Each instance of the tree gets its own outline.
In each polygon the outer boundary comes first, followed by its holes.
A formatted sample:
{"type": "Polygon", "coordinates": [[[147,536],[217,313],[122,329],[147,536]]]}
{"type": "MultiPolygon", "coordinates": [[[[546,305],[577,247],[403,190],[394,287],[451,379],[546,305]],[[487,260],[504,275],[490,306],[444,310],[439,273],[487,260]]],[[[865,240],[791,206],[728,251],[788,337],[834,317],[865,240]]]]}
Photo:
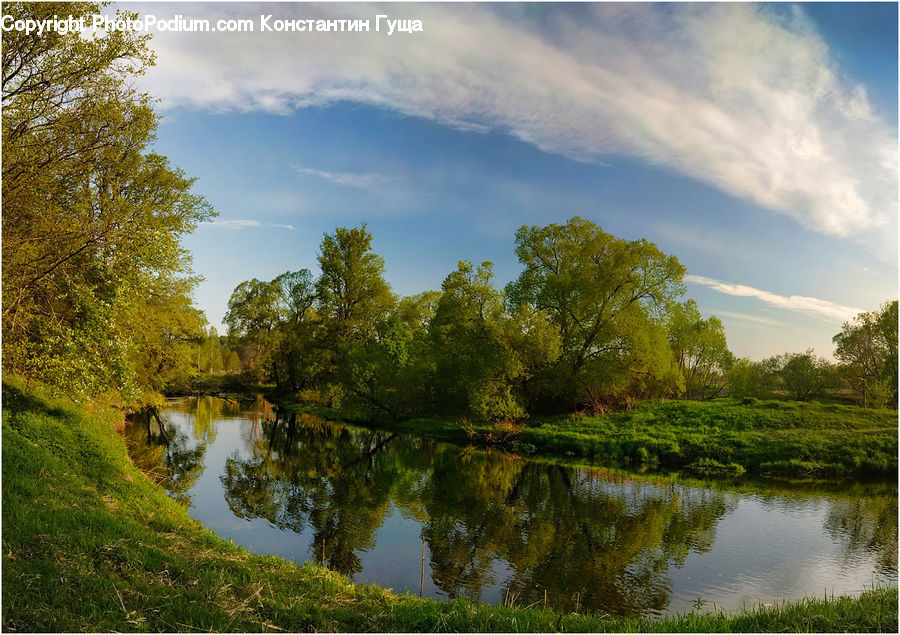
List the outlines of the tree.
{"type": "Polygon", "coordinates": [[[468,262],[460,261],[456,271],[449,274],[443,282],[441,295],[430,329],[436,366],[435,388],[441,410],[448,412],[469,413],[481,419],[522,419],[526,415],[523,406],[510,392],[510,384],[517,373],[516,361],[504,338],[502,296],[492,285],[492,263],[484,262],[476,269],[468,262]]]}
{"type": "Polygon", "coordinates": [[[333,330],[335,344],[373,336],[378,323],[385,318],[394,302],[394,297],[383,277],[384,261],[370,250],[372,237],[364,225],[358,228],[337,228],[333,235],[326,234],[321,244],[318,259],[322,274],[315,285],[320,314],[333,330]]]}
{"type": "Polygon", "coordinates": [[[835,383],[835,369],[828,361],[815,355],[814,350],[810,349],[803,353],[785,354],[778,358],[780,367],[778,373],[781,388],[789,399],[801,401],[806,401],[823,395],[827,389],[834,387],[835,383]]]}
{"type": "Polygon", "coordinates": [[[685,387],[684,395],[689,399],[704,399],[719,393],[724,386],[724,376],[734,359],[727,347],[724,327],[719,319],[713,316],[703,321],[694,299],[684,303],[674,305],[671,312],[668,340],[679,369],[684,377],[685,387]]]}
{"type": "Polygon", "coordinates": [[[559,335],[545,314],[526,305],[517,308],[512,315],[505,312],[503,294],[492,286],[492,263],[484,262],[476,269],[468,262],[459,262],[457,270],[448,275],[442,286],[442,294],[430,326],[433,356],[436,365],[434,389],[438,396],[439,407],[444,411],[468,413],[483,421],[506,420],[515,421],[526,418],[524,385],[540,369],[555,361],[559,353],[559,335]]]}
{"type": "Polygon", "coordinates": [[[196,358],[194,352],[202,340],[206,320],[201,311],[193,307],[191,293],[193,282],[175,279],[165,289],[158,283],[145,294],[139,294],[129,302],[116,331],[116,337],[123,337],[128,343],[129,354],[126,360],[133,378],[130,384],[147,400],[160,393],[168,383],[186,380],[194,370],[196,358]]]}
{"type": "Polygon", "coordinates": [[[372,394],[375,380],[371,369],[365,368],[372,363],[370,346],[377,341],[395,301],[394,297],[383,277],[384,260],[371,251],[372,236],[364,226],[353,228],[337,228],[333,235],[325,234],[319,252],[320,276],[316,283],[317,308],[322,321],[322,329],[318,337],[323,383],[332,401],[338,404],[346,391],[363,399],[372,394]]]}
{"type": "Polygon", "coordinates": [[[860,313],[853,321],[844,323],[841,332],[834,336],[835,356],[841,363],[842,372],[864,407],[882,407],[897,404],[898,328],[898,301],[884,303],[877,311],[860,313]]]}
{"type": "Polygon", "coordinates": [[[736,359],[726,373],[726,380],[730,394],[736,397],[772,398],[806,401],[823,396],[831,389],[839,384],[836,367],[823,358],[817,357],[811,349],[803,353],[787,353],[766,358],[758,362],[753,362],[746,358],[736,359]]]}
{"type": "Polygon", "coordinates": [[[429,354],[428,327],[435,312],[440,292],[430,291],[402,298],[378,327],[374,338],[358,343],[353,347],[347,364],[352,373],[341,374],[346,403],[361,409],[367,416],[401,419],[425,412],[433,403],[431,387],[434,377],[434,364],[429,354]]]}
{"type": "Polygon", "coordinates": [[[264,373],[271,367],[272,355],[278,342],[279,333],[278,328],[284,316],[284,306],[282,300],[282,287],[278,280],[267,282],[254,279],[241,283],[236,287],[229,300],[224,322],[229,330],[229,338],[240,339],[250,350],[248,362],[249,369],[264,373]]]}
{"type": "MultiPolygon", "coordinates": [[[[4,34],[2,58],[3,146],[3,360],[7,369],[65,388],[77,397],[112,391],[131,403],[151,398],[146,392],[157,380],[142,374],[160,366],[147,347],[155,341],[200,337],[200,320],[192,319],[189,296],[197,279],[190,276],[190,258],[180,245],[180,237],[214,213],[204,200],[192,192],[193,181],[161,156],[148,151],[157,121],[148,97],[132,89],[132,79],[152,64],[153,56],[147,47],[148,36],[118,30],[94,38],[52,31],[40,34],[14,30],[4,34]],[[136,327],[144,310],[159,312],[136,327]]],[[[88,16],[100,11],[97,4],[7,3],[3,9],[15,19],[43,20],[58,15],[88,16]]],[[[176,355],[162,365],[176,363],[176,355]]]]}
{"type": "Polygon", "coordinates": [[[516,234],[516,254],[525,268],[517,280],[506,288],[511,305],[529,304],[546,312],[560,331],[562,352],[561,363],[557,365],[553,391],[556,401],[570,404],[588,401],[601,408],[604,403],[629,399],[628,386],[635,380],[644,388],[653,390],[670,385],[674,377],[671,355],[667,353],[663,325],[667,308],[682,291],[683,268],[675,257],[666,255],[646,240],[628,241],[607,234],[590,221],[575,217],[565,225],[521,227],[516,234]]]}
{"type": "Polygon", "coordinates": [[[225,362],[225,370],[230,373],[239,372],[241,369],[241,364],[239,356],[237,352],[233,350],[229,350],[225,362]]]}
{"type": "Polygon", "coordinates": [[[746,397],[761,398],[775,396],[775,392],[777,383],[778,361],[776,357],[771,357],[756,363],[747,358],[736,359],[726,373],[726,384],[731,395],[737,397],[746,397]]]}
{"type": "Polygon", "coordinates": [[[272,361],[275,376],[280,386],[294,392],[311,383],[321,371],[320,356],[317,346],[316,337],[321,324],[315,306],[316,301],[315,284],[311,273],[306,268],[295,272],[287,272],[277,277],[274,282],[279,286],[281,307],[277,341],[272,361]]]}

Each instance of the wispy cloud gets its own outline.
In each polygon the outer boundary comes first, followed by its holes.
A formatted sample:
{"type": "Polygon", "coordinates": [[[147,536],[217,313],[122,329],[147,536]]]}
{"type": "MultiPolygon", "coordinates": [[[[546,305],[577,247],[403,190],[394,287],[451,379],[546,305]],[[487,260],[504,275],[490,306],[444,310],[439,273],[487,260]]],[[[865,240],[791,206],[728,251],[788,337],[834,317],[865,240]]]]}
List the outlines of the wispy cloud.
{"type": "Polygon", "coordinates": [[[777,327],[783,326],[783,323],[775,320],[745,313],[718,310],[714,312],[714,315],[718,317],[724,317],[761,324],[768,326],[777,327]]]}
{"type": "Polygon", "coordinates": [[[368,189],[382,185],[392,180],[391,177],[373,173],[362,173],[332,172],[296,165],[291,166],[298,174],[315,176],[329,181],[339,185],[363,189],[368,189]]]}
{"type": "MultiPolygon", "coordinates": [[[[369,104],[471,130],[500,130],[551,152],[593,162],[609,155],[630,155],[669,168],[793,218],[809,228],[832,235],[879,240],[884,251],[896,253],[897,130],[874,113],[865,87],[841,75],[833,54],[800,9],[786,17],[763,5],[738,3],[665,5],[604,3],[530,12],[506,5],[335,5],[275,4],[269,10],[278,18],[364,18],[381,13],[424,20],[425,33],[388,36],[384,33],[260,33],[156,34],[158,65],[147,75],[148,88],[163,98],[163,107],[185,105],[213,110],[262,111],[287,114],[295,109],[346,101],[369,104]]],[[[219,4],[203,6],[204,18],[248,17],[258,21],[259,5],[219,4]]],[[[310,172],[343,184],[364,187],[359,175],[310,172]]]]}
{"type": "Polygon", "coordinates": [[[232,220],[217,220],[204,223],[204,226],[233,231],[242,230],[252,228],[260,228],[267,227],[294,230],[297,228],[289,224],[266,223],[253,219],[234,219],[232,220]]]}
{"type": "Polygon", "coordinates": [[[857,308],[844,306],[825,300],[813,297],[793,295],[785,296],[758,289],[744,285],[728,283],[697,275],[686,275],[685,281],[706,286],[716,291],[734,296],[747,297],[754,297],[768,304],[785,309],[810,313],[831,321],[843,322],[851,320],[864,310],[857,308]]]}

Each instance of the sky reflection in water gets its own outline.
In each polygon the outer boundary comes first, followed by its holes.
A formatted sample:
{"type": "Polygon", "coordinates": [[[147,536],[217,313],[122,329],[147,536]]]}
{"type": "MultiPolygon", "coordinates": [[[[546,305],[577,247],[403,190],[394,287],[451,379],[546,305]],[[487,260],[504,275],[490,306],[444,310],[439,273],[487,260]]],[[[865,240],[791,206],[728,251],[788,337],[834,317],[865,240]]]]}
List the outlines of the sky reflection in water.
{"type": "Polygon", "coordinates": [[[233,401],[208,397],[175,400],[161,413],[162,429],[155,421],[133,420],[127,429],[133,461],[159,479],[173,497],[190,507],[190,514],[212,530],[259,554],[275,554],[290,560],[320,562],[357,580],[383,586],[435,598],[462,596],[493,603],[544,604],[564,610],[592,610],[612,614],[637,614],[689,609],[697,598],[726,609],[802,596],[859,591],[876,583],[897,585],[897,492],[895,484],[869,484],[746,492],[706,488],[523,459],[503,452],[483,452],[396,434],[336,425],[308,415],[280,416],[265,400],[233,401]],[[422,584],[422,545],[426,551],[422,584]]]}

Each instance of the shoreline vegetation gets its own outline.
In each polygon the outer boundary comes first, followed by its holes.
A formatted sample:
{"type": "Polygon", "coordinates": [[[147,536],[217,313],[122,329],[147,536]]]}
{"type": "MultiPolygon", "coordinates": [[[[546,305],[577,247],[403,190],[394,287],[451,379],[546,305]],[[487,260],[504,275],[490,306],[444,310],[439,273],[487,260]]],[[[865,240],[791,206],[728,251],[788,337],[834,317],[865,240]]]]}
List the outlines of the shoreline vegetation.
{"type": "Polygon", "coordinates": [[[4,596],[3,628],[8,631],[79,631],[83,630],[160,631],[216,630],[221,631],[539,631],[686,632],[841,631],[896,632],[898,599],[896,588],[868,589],[859,596],[806,599],[775,605],[750,607],[738,612],[708,610],[664,617],[632,618],[557,613],[537,607],[493,606],[465,600],[437,601],[393,593],[379,587],[353,584],[342,576],[313,564],[296,565],[277,558],[256,556],[205,529],[129,462],[125,442],[113,429],[122,414],[115,409],[82,407],[48,397],[18,380],[6,378],[3,384],[3,524],[3,570],[7,587],[18,591],[4,596]]]}
{"type": "Polygon", "coordinates": [[[681,400],[646,402],[629,410],[596,416],[576,415],[538,418],[525,424],[495,423],[475,423],[453,418],[414,418],[402,421],[378,419],[303,401],[270,388],[241,384],[236,377],[201,375],[193,383],[170,388],[169,395],[263,394],[287,412],[304,412],[339,422],[406,433],[457,444],[499,447],[521,455],[583,461],[594,465],[635,470],[674,470],[701,477],[732,477],[747,476],[806,478],[877,478],[896,479],[898,434],[896,410],[864,408],[852,405],[726,397],[704,402],[681,400]]]}

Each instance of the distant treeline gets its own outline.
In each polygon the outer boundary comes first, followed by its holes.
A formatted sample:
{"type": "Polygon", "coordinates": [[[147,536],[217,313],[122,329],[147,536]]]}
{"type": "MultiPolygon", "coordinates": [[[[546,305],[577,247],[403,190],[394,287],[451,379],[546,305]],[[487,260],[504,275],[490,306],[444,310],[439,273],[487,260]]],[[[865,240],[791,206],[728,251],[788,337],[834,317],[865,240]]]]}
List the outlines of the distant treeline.
{"type": "Polygon", "coordinates": [[[897,405],[897,301],[887,303],[874,313],[863,313],[834,336],[836,365],[807,352],[785,354],[757,362],[735,358],[728,349],[723,325],[715,316],[703,320],[694,300],[682,301],[684,267],[646,240],[626,241],[604,232],[592,222],[576,217],[564,225],[522,227],[516,234],[516,252],[524,271],[503,290],[493,285],[491,264],[462,262],[445,279],[441,289],[398,299],[383,278],[384,261],[370,250],[372,237],[365,227],[341,228],[325,236],[319,250],[320,277],[316,278],[306,269],[286,273],[271,281],[250,280],[239,284],[230,298],[226,318],[229,346],[240,351],[244,370],[255,380],[274,382],[280,390],[326,405],[396,419],[433,414],[467,417],[480,421],[523,420],[530,414],[590,409],[601,412],[656,398],[706,399],[724,394],[797,400],[850,398],[865,406],[897,405]]]}
{"type": "Polygon", "coordinates": [[[228,338],[219,335],[215,327],[203,331],[200,341],[197,345],[196,358],[196,371],[203,373],[234,373],[242,371],[242,364],[240,354],[228,346],[228,338]]]}

